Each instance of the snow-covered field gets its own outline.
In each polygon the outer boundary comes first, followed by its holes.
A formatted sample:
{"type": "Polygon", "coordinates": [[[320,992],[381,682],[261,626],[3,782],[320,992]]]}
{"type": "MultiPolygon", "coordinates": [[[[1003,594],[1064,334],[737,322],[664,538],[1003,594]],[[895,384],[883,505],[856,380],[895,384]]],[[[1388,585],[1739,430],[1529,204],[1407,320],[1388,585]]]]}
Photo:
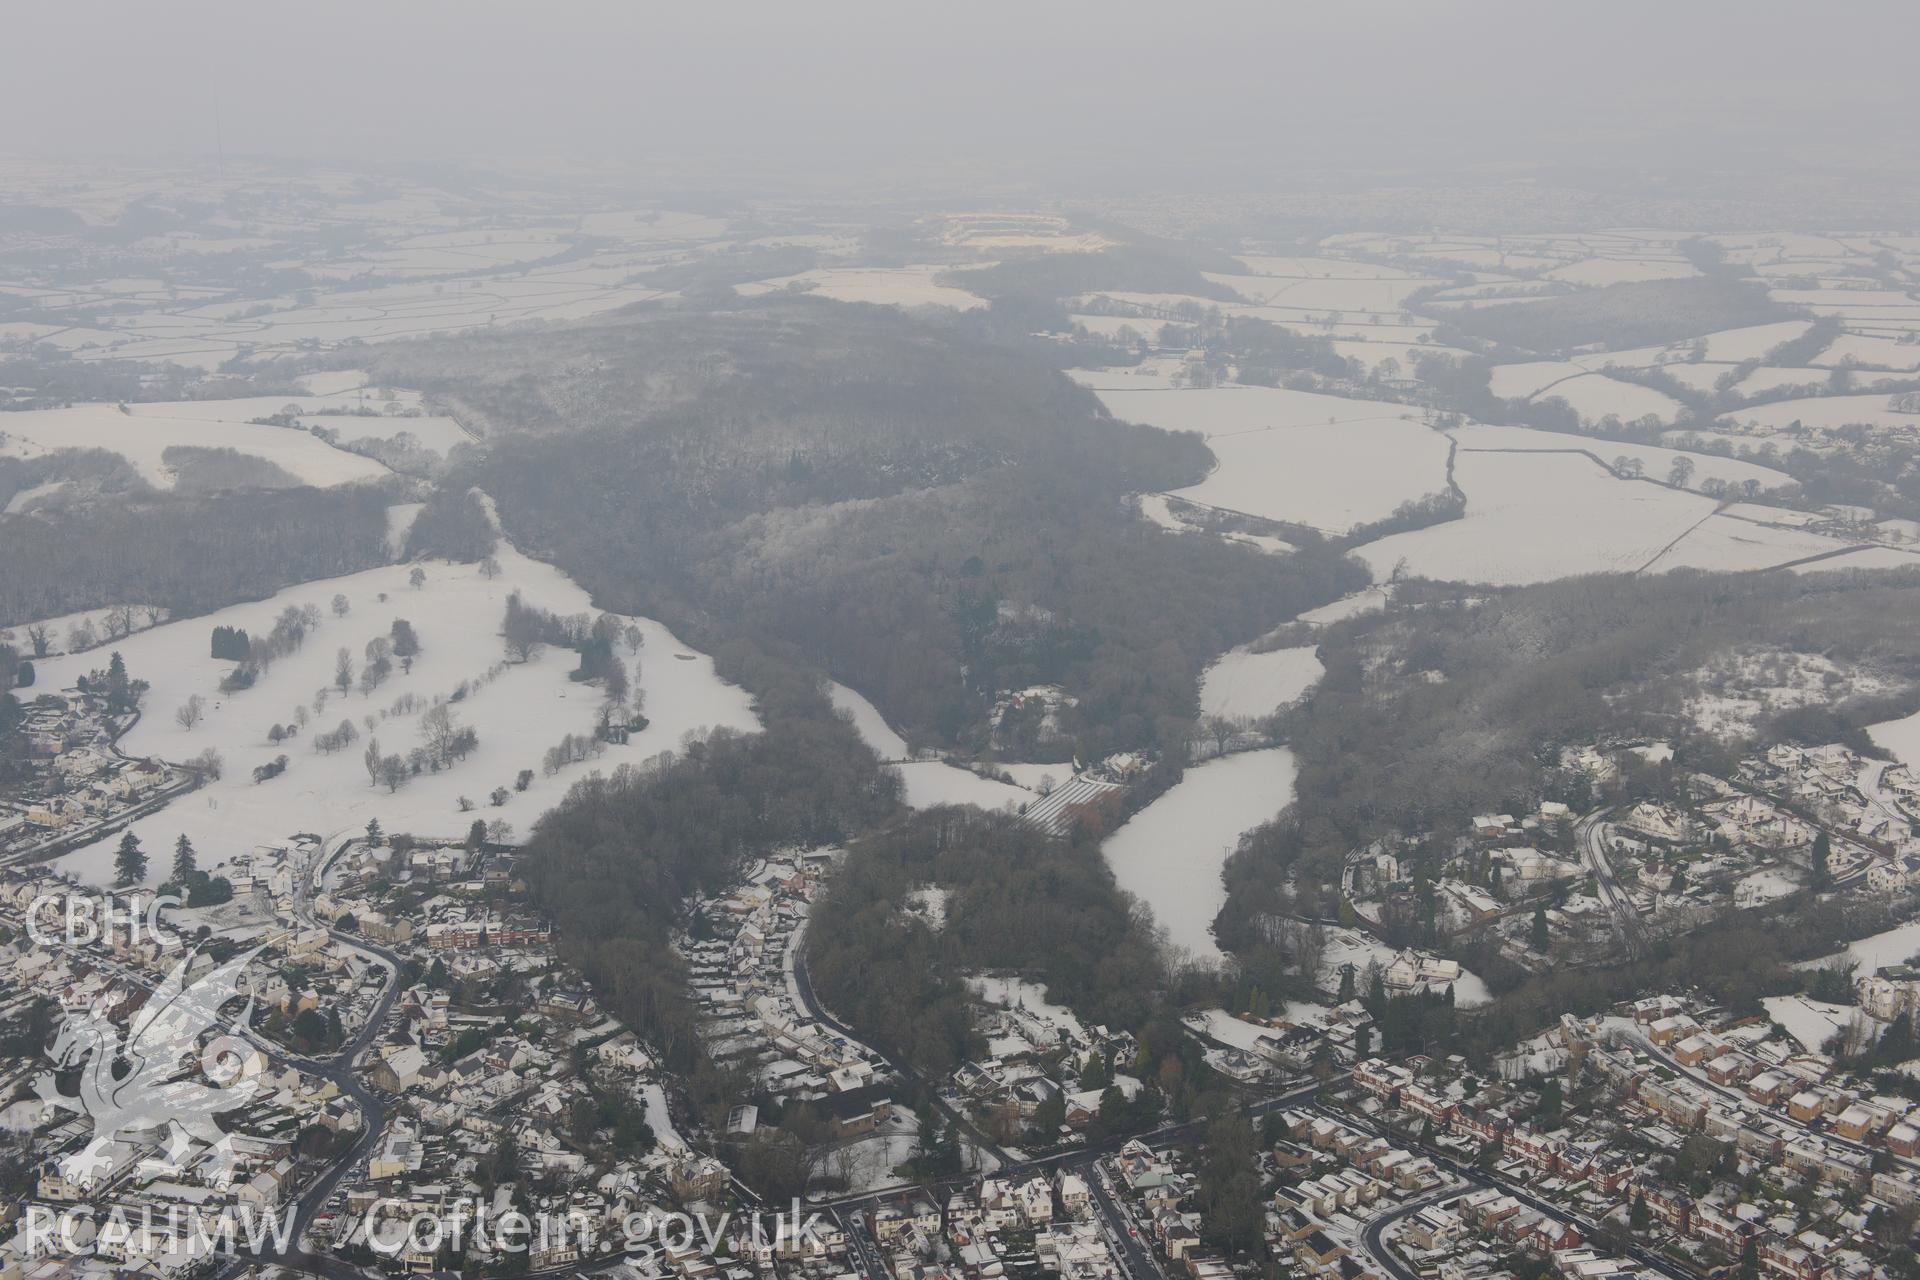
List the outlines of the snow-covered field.
{"type": "Polygon", "coordinates": [[[1709,517],[1647,567],[1654,573],[1683,568],[1730,572],[1768,568],[1843,549],[1847,544],[1818,534],[1748,521],[1721,513],[1709,517]]]}
{"type": "Polygon", "coordinates": [[[1062,783],[1074,773],[1071,764],[1043,766],[1014,765],[1002,767],[1022,782],[1018,786],[987,778],[943,760],[911,760],[908,745],[867,698],[848,687],[829,681],[827,691],[835,707],[846,714],[861,737],[884,761],[892,762],[904,782],[904,803],[915,809],[947,804],[965,804],[989,810],[1020,809],[1041,799],[1037,789],[1043,776],[1062,783]]]}
{"type": "Polygon", "coordinates": [[[1134,816],[1105,842],[1102,848],[1120,886],[1150,906],[1173,945],[1205,960],[1221,956],[1210,927],[1226,898],[1220,872],[1242,833],[1279,814],[1292,800],[1296,766],[1290,749],[1277,747],[1219,758],[1189,769],[1182,781],[1134,816]]]}
{"type": "MultiPolygon", "coordinates": [[[[175,476],[162,460],[163,451],[170,446],[228,448],[270,461],[307,485],[329,486],[382,477],[389,473],[378,462],[333,448],[304,431],[214,419],[187,411],[195,402],[180,405],[160,404],[130,405],[125,413],[113,404],[89,404],[8,414],[0,426],[0,454],[31,458],[64,448],[97,448],[121,454],[155,487],[170,488],[175,476]]],[[[362,420],[341,418],[326,422],[357,422],[362,420]]]]}
{"type": "MultiPolygon", "coordinates": [[[[542,758],[565,734],[591,734],[604,700],[598,687],[570,681],[575,655],[552,648],[504,669],[499,627],[507,595],[517,589],[528,603],[566,614],[590,609],[588,594],[552,567],[523,556],[503,542],[496,554],[504,573],[489,581],[475,567],[427,561],[425,585],[410,587],[408,564],[292,587],[271,598],[156,628],[116,643],[134,677],[151,681],[142,719],[120,744],[129,753],[182,761],[211,746],[224,756],[224,776],[134,825],[158,878],[177,834],[188,833],[206,866],[259,844],[280,844],[293,832],[335,833],[377,818],[385,829],[432,836],[461,835],[474,818],[506,820],[521,835],[586,772],[644,760],[679,746],[685,733],[709,727],[758,730],[748,694],[718,679],[710,659],[689,650],[656,622],[637,619],[646,641],[638,653],[650,726],[597,759],[545,775],[542,758]],[[405,754],[420,741],[420,714],[433,700],[450,697],[463,681],[472,692],[452,706],[458,723],[478,731],[479,749],[443,772],[416,776],[394,792],[370,783],[361,758],[369,737],[379,739],[383,754],[405,754]],[[217,682],[234,664],[209,657],[210,629],[231,624],[264,636],[282,608],[318,605],[322,619],[298,650],[272,663],[251,689],[222,695],[217,682]],[[410,620],[423,647],[409,674],[399,668],[371,694],[332,690],[337,650],[346,647],[358,675],[368,640],[386,634],[395,618],[410,620]],[[353,721],[360,738],[344,750],[321,755],[312,741],[344,720],[353,721]],[[266,737],[272,725],[292,723],[303,705],[309,711],[309,728],[277,746],[266,737]],[[189,731],[177,724],[174,712],[196,693],[205,701],[205,720],[189,731]],[[291,762],[283,775],[255,784],[251,770],[283,753],[291,762]],[[347,617],[334,617],[329,604],[337,592],[351,603],[347,617]],[[489,805],[488,794],[503,785],[512,796],[502,808],[489,805]],[[511,791],[521,769],[535,771],[527,792],[511,791]],[[395,710],[396,699],[410,694],[423,702],[417,710],[395,710]],[[461,795],[476,802],[471,814],[457,807],[461,795]]],[[[70,855],[61,865],[96,883],[109,876],[115,842],[108,839],[70,855]]],[[[44,662],[40,683],[61,688],[105,660],[99,651],[44,662]]]]}
{"type": "Polygon", "coordinates": [[[1777,996],[1762,999],[1768,1018],[1782,1027],[1809,1052],[1819,1052],[1823,1043],[1852,1022],[1865,1016],[1858,1007],[1815,1001],[1802,996],[1777,996]]]}
{"type": "Polygon", "coordinates": [[[1909,568],[1920,567],[1920,554],[1914,550],[1884,546],[1865,547],[1812,563],[1793,566],[1793,572],[1802,573],[1909,568]]]}
{"type": "Polygon", "coordinates": [[[1721,417],[1723,421],[1775,432],[1796,421],[1808,427],[1831,428],[1854,424],[1865,424],[1884,427],[1902,427],[1920,432],[1920,414],[1893,411],[1887,407],[1890,396],[1881,392],[1785,400],[1731,411],[1721,417]]]}
{"type": "Polygon", "coordinates": [[[867,698],[848,687],[835,682],[828,682],[829,697],[836,709],[847,714],[861,737],[884,761],[904,761],[910,756],[908,744],[884,719],[880,712],[867,698]]]}
{"type": "Polygon", "coordinates": [[[1838,954],[1802,963],[1799,968],[1828,967],[1852,962],[1858,973],[1869,974],[1878,968],[1904,963],[1920,952],[1920,922],[1911,922],[1890,930],[1854,941],[1838,954]]]}
{"type": "Polygon", "coordinates": [[[1739,362],[1759,359],[1781,344],[1804,336],[1811,327],[1811,321],[1791,320],[1719,331],[1705,335],[1703,339],[1705,360],[1739,362]]]}
{"type": "Polygon", "coordinates": [[[1370,278],[1336,278],[1312,276],[1230,275],[1206,273],[1207,280],[1227,287],[1257,306],[1295,310],[1304,313],[1396,317],[1409,294],[1436,281],[1396,272],[1393,276],[1370,278]]]}
{"type": "Polygon", "coordinates": [[[1561,454],[1460,453],[1456,461],[1456,477],[1468,499],[1464,518],[1371,542],[1356,552],[1373,569],[1377,583],[1387,581],[1403,559],[1410,574],[1438,579],[1516,585],[1600,572],[1637,571],[1714,510],[1712,500],[1644,482],[1618,479],[1586,457],[1561,454]]]}
{"type": "MultiPolygon", "coordinates": [[[[968,804],[990,811],[1026,805],[1039,799],[1037,794],[1009,784],[981,777],[966,769],[938,760],[903,763],[896,767],[904,780],[904,802],[915,809],[947,804],[968,804]]],[[[1062,773],[1071,771],[1063,767],[1062,773]]]]}
{"type": "Polygon", "coordinates": [[[1590,454],[1606,465],[1623,456],[1638,461],[1647,477],[1666,480],[1676,459],[1686,457],[1692,468],[1687,487],[1697,489],[1706,480],[1717,479],[1736,486],[1752,479],[1765,490],[1793,483],[1784,472],[1740,460],[1670,448],[1633,444],[1576,434],[1535,430],[1527,427],[1468,424],[1449,432],[1462,450],[1578,451],[1590,454]]]}
{"type": "Polygon", "coordinates": [[[1504,399],[1529,399],[1555,384],[1581,376],[1588,372],[1583,366],[1569,361],[1542,360],[1498,365],[1490,371],[1489,389],[1494,396],[1504,399]]]}
{"type": "Polygon", "coordinates": [[[1174,492],[1173,496],[1243,514],[1305,524],[1336,533],[1390,514],[1401,503],[1440,491],[1445,485],[1446,440],[1417,420],[1417,412],[1404,406],[1265,387],[1222,387],[1199,391],[1130,386],[1111,374],[1081,375],[1116,417],[1170,429],[1202,432],[1219,462],[1201,483],[1174,492]]]}
{"type": "Polygon", "coordinates": [[[1372,586],[1354,594],[1300,614],[1297,621],[1316,626],[1328,626],[1356,617],[1383,610],[1391,596],[1390,587],[1372,586]]]}
{"type": "Polygon", "coordinates": [[[965,290],[936,282],[934,277],[952,269],[947,266],[927,264],[898,267],[831,267],[739,286],[736,290],[746,297],[781,291],[800,291],[839,301],[906,307],[937,306],[965,310],[986,306],[984,299],[965,290]]]}
{"type": "Polygon", "coordinates": [[[1843,334],[1832,342],[1812,363],[1823,366],[1837,366],[1849,360],[1859,365],[1883,366],[1890,369],[1912,371],[1920,368],[1920,343],[1902,342],[1896,339],[1855,334],[1843,334]]]}
{"type": "Polygon", "coordinates": [[[1242,647],[1229,651],[1203,672],[1199,692],[1201,711],[1205,715],[1247,719],[1264,717],[1297,700],[1315,685],[1325,672],[1316,655],[1316,649],[1310,646],[1253,653],[1242,647]]]}
{"type": "MultiPolygon", "coordinates": [[[[1910,768],[1920,768],[1920,712],[1902,719],[1880,723],[1869,727],[1868,734],[1875,744],[1892,754],[1910,768]]],[[[1916,939],[1915,950],[1920,950],[1920,938],[1916,939]]]]}
{"type": "MultiPolygon", "coordinates": [[[[0,629],[0,642],[11,643],[20,654],[32,656],[32,643],[27,631],[28,626],[44,626],[48,634],[50,655],[64,654],[73,650],[73,634],[76,629],[86,628],[92,631],[96,642],[89,652],[102,656],[121,642],[107,640],[109,619],[119,605],[79,611],[0,629]]],[[[157,606],[129,605],[130,613],[124,616],[134,632],[143,631],[166,620],[166,610],[157,606]]]]}
{"type": "Polygon", "coordinates": [[[1610,415],[1623,422],[1631,422],[1650,416],[1664,423],[1676,420],[1684,409],[1681,404],[1663,392],[1596,373],[1588,373],[1557,382],[1534,396],[1536,400],[1561,399],[1567,402],[1584,422],[1597,422],[1610,415]]]}
{"type": "Polygon", "coordinates": [[[1594,287],[1641,281],[1681,279],[1698,275],[1698,271],[1685,260],[1592,258],[1546,272],[1544,278],[1594,287]]]}

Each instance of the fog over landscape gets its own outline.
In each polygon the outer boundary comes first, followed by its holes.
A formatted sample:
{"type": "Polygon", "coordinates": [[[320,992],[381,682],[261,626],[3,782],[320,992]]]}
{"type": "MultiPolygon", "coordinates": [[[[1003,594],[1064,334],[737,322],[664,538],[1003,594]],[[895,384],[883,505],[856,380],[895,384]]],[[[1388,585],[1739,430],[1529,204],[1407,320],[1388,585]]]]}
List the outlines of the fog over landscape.
{"type": "Polygon", "coordinates": [[[0,849],[0,1280],[366,1280],[407,1275],[716,1280],[1920,1280],[1920,176],[1910,4],[1236,4],[243,4],[14,6],[0,24],[0,849]]]}
{"type": "Polygon", "coordinates": [[[1076,191],[1175,181],[1208,190],[1280,187],[1298,165],[1332,174],[1582,168],[1753,172],[1843,170],[1884,181],[1915,158],[1905,74],[1918,19],[1903,3],[1852,3],[1818,14],[1784,3],[1672,5],[1634,0],[1597,9],[1519,2],[1450,6],[1379,0],[1350,4],[977,4],[958,12],[864,0],[823,6],[582,3],[554,6],[532,19],[514,3],[388,5],[348,0],[317,11],[200,0],[166,7],[92,3],[23,7],[7,18],[16,59],[0,95],[17,129],[7,148],[37,154],[200,156],[224,146],[234,154],[416,162],[528,160],[605,172],[658,166],[729,189],[766,177],[863,189],[898,179],[1072,182],[1076,191]]]}

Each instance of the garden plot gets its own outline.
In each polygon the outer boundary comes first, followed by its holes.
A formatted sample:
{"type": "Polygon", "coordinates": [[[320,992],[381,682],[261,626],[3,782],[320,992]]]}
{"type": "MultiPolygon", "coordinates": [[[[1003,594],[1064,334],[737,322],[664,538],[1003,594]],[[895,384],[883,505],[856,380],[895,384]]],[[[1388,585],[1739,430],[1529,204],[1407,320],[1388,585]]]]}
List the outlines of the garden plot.
{"type": "Polygon", "coordinates": [[[1177,498],[1261,518],[1300,523],[1337,533],[1390,514],[1399,504],[1444,490],[1447,444],[1442,436],[1423,425],[1403,406],[1273,388],[1227,387],[1198,390],[1135,389],[1112,386],[1112,375],[1082,375],[1080,381],[1094,386],[1103,403],[1116,417],[1169,429],[1197,431],[1206,436],[1218,465],[1201,483],[1172,493],[1177,498]]]}
{"type": "Polygon", "coordinates": [[[1796,421],[1807,427],[1830,429],[1854,424],[1920,430],[1920,413],[1902,412],[1888,408],[1890,397],[1886,392],[1791,399],[1729,411],[1719,420],[1743,427],[1771,432],[1780,431],[1796,421]]]}
{"type": "MultiPolygon", "coordinates": [[[[1318,982],[1323,989],[1336,992],[1340,987],[1342,971],[1350,965],[1354,968],[1358,988],[1364,992],[1368,982],[1367,974],[1371,967],[1386,968],[1402,953],[1358,929],[1335,928],[1325,933],[1318,982]]],[[[1492,995],[1481,978],[1464,968],[1451,984],[1454,990],[1456,1006],[1472,1007],[1489,1003],[1492,995]]]]}
{"type": "MultiPolygon", "coordinates": [[[[1836,967],[1852,962],[1858,973],[1870,974],[1879,968],[1906,963],[1920,953],[1920,922],[1911,922],[1881,933],[1856,940],[1834,955],[1803,962],[1793,967],[1801,969],[1836,967]]],[[[1883,742],[1898,754],[1899,749],[1883,742]]]]}
{"type": "Polygon", "coordinates": [[[390,473],[378,463],[331,447],[304,431],[211,419],[191,415],[173,416],[182,406],[163,404],[130,405],[128,413],[109,403],[10,413],[0,424],[0,454],[30,458],[66,448],[98,448],[121,454],[156,488],[171,488],[176,477],[162,459],[169,446],[231,449],[272,463],[302,483],[322,487],[377,479],[390,473]]]}
{"type": "Polygon", "coordinates": [[[935,277],[952,269],[934,263],[901,267],[837,267],[821,268],[790,276],[737,286],[737,292],[747,297],[782,291],[804,292],[839,301],[906,307],[937,306],[965,310],[986,306],[984,299],[963,289],[935,282],[935,277]]]}
{"type": "Polygon", "coordinates": [[[1049,1023],[1078,1038],[1085,1039],[1088,1033],[1075,1014],[1069,1009],[1047,999],[1044,987],[1038,983],[1011,973],[991,972],[968,975],[965,980],[972,996],[983,1004],[1022,1011],[1049,1023]]]}
{"type": "Polygon", "coordinates": [[[1769,1020],[1779,1025],[1808,1052],[1816,1054],[1835,1033],[1844,1031],[1855,1019],[1865,1019],[1868,1026],[1874,1025],[1857,1006],[1833,1004],[1814,1000],[1801,996],[1775,996],[1762,999],[1769,1020]]]}
{"type": "Polygon", "coordinates": [[[1226,898],[1221,869],[1243,833],[1276,816],[1292,802],[1296,766],[1290,749],[1278,747],[1217,758],[1188,770],[1183,780],[1135,815],[1103,844],[1103,851],[1120,887],[1150,906],[1172,945],[1202,959],[1218,959],[1221,954],[1210,928],[1226,898]]]}
{"type": "MultiPolygon", "coordinates": [[[[173,623],[116,642],[133,677],[151,682],[141,721],[120,744],[129,753],[183,761],[210,747],[224,758],[224,776],[133,825],[151,860],[151,880],[164,875],[172,842],[184,831],[209,866],[255,845],[281,843],[291,831],[340,833],[377,818],[385,829],[434,836],[462,836],[474,818],[506,820],[522,833],[588,771],[637,764],[680,746],[684,734],[709,728],[757,731],[749,695],[717,677],[710,659],[685,648],[660,624],[635,618],[645,640],[637,655],[649,726],[595,759],[545,772],[542,757],[567,734],[591,735],[603,708],[600,689],[570,680],[575,655],[547,648],[525,663],[506,664],[498,631],[507,596],[517,589],[528,603],[568,615],[591,608],[588,595],[555,568],[523,556],[503,542],[495,555],[504,572],[488,579],[477,566],[426,562],[423,586],[410,586],[411,566],[399,565],[289,588],[268,599],[173,623]],[[421,742],[421,712],[465,685],[470,692],[451,706],[458,724],[477,730],[479,747],[444,771],[411,777],[395,791],[370,783],[362,757],[370,739],[378,739],[383,754],[405,754],[421,742]],[[270,664],[251,689],[223,695],[218,682],[235,664],[208,656],[211,627],[230,624],[264,637],[284,607],[316,604],[322,615],[300,648],[270,664]],[[333,689],[337,650],[346,648],[358,676],[368,640],[387,634],[396,617],[411,621],[422,648],[409,673],[399,669],[370,694],[333,689]],[[328,755],[316,750],[315,739],[344,721],[354,724],[358,740],[328,755]],[[176,721],[176,711],[195,695],[203,699],[204,720],[189,730],[176,721]],[[304,706],[309,726],[277,745],[267,735],[275,724],[293,724],[304,706]],[[289,757],[285,774],[255,783],[252,771],[282,755],[289,757]],[[336,618],[329,606],[336,592],[348,598],[350,613],[336,618]],[[534,772],[526,792],[512,790],[522,769],[534,772]],[[509,795],[500,808],[489,803],[489,793],[504,785],[509,795]],[[469,814],[458,805],[464,795],[478,806],[469,814]]],[[[110,875],[115,842],[108,839],[62,859],[61,865],[95,884],[110,875]]],[[[44,662],[40,684],[63,688],[105,660],[98,652],[44,662]]]]}
{"type": "Polygon", "coordinates": [[[1622,480],[1585,456],[1549,453],[1461,453],[1456,458],[1455,476],[1468,500],[1463,518],[1382,539],[1359,548],[1357,554],[1372,568],[1376,582],[1389,581],[1404,560],[1406,573],[1429,578],[1501,585],[1519,585],[1601,572],[1631,572],[1639,569],[1714,511],[1712,500],[1643,481],[1622,480]]]}
{"type": "Polygon", "coordinates": [[[1325,671],[1313,646],[1254,653],[1243,647],[1231,650],[1208,667],[1201,677],[1199,697],[1202,714],[1233,719],[1257,719],[1266,717],[1299,699],[1318,683],[1325,671]]]}
{"type": "Polygon", "coordinates": [[[1708,479],[1738,486],[1752,480],[1763,490],[1792,484],[1791,477],[1780,471],[1731,458],[1656,446],[1639,445],[1583,435],[1535,430],[1527,427],[1469,424],[1448,432],[1462,451],[1570,451],[1589,455],[1607,466],[1624,457],[1638,462],[1647,477],[1666,481],[1676,461],[1685,457],[1692,467],[1687,487],[1697,489],[1708,479]]]}

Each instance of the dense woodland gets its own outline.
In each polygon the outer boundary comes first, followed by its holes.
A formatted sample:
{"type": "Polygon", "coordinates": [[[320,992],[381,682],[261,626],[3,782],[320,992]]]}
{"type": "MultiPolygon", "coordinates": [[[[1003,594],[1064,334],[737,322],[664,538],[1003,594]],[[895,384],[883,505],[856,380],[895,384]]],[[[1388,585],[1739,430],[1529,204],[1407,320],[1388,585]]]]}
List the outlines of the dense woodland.
{"type": "Polygon", "coordinates": [[[590,589],[600,606],[723,634],[792,642],[832,676],[861,690],[915,741],[979,747],[996,691],[1059,682],[1078,698],[1057,751],[1088,755],[1173,741],[1196,714],[1195,683],[1207,661],[1296,613],[1357,588],[1365,574],[1324,546],[1282,559],[1208,538],[1170,538],[1136,518],[1125,495],[1189,482],[1205,472],[1209,456],[1199,438],[1113,422],[1094,398],[1038,359],[870,308],[784,299],[698,316],[633,316],[550,336],[529,355],[488,336],[412,346],[389,357],[415,383],[464,387],[463,402],[490,420],[528,415],[538,434],[504,439],[454,477],[452,491],[476,484],[492,495],[515,545],[558,564],[590,589]]]}
{"type": "Polygon", "coordinates": [[[811,917],[806,936],[810,974],[823,1001],[864,1034],[930,1073],[943,1073],[981,1050],[967,1011],[962,971],[1010,968],[1047,985],[1049,999],[1074,1007],[1087,1021],[1134,1028],[1144,1022],[1165,979],[1165,964],[1147,914],[1117,888],[1095,841],[1057,841],[1013,817],[957,806],[919,812],[894,827],[863,839],[854,847],[811,917]],[[945,925],[937,928],[903,908],[910,891],[931,884],[946,890],[945,925]]]}
{"type": "Polygon", "coordinates": [[[133,601],[163,607],[180,617],[267,595],[292,584],[341,575],[387,563],[386,508],[392,499],[380,485],[322,489],[306,488],[197,497],[170,493],[42,513],[0,515],[0,545],[6,546],[6,572],[0,575],[0,626],[133,601]]]}

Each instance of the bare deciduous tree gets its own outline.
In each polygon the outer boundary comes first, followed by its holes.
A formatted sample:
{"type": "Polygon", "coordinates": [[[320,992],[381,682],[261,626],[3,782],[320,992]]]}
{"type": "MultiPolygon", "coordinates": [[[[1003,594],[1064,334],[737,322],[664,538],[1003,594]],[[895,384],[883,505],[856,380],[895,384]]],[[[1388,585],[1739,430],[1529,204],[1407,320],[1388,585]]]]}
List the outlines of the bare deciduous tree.
{"type": "Polygon", "coordinates": [[[194,693],[176,710],[175,719],[184,729],[190,731],[204,718],[204,701],[200,695],[194,693]]]}

